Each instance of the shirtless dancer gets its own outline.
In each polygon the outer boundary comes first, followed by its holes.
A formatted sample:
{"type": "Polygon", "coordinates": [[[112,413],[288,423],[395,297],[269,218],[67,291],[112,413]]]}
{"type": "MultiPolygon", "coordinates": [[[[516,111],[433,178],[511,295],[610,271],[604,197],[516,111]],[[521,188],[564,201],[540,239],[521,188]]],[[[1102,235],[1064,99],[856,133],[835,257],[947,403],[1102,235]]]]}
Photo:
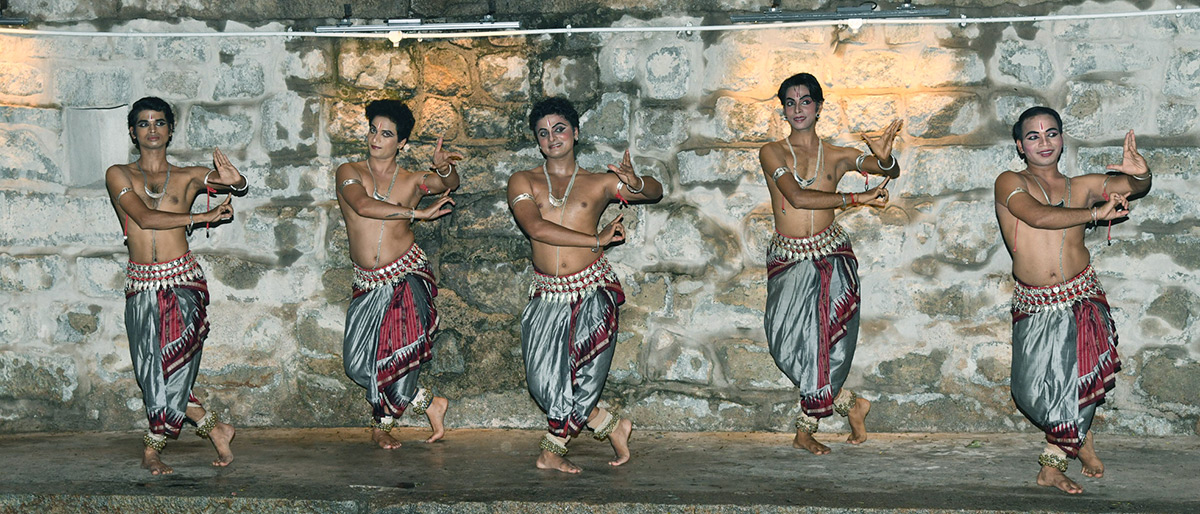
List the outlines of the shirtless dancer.
{"type": "Polygon", "coordinates": [[[1012,302],[1013,340],[1011,391],[1017,407],[1046,434],[1047,445],[1039,458],[1038,485],[1055,487],[1071,494],[1081,493],[1083,488],[1066,476],[1068,457],[1079,457],[1084,476],[1100,478],[1104,471],[1089,430],[1096,408],[1103,403],[1120,367],[1115,326],[1084,241],[1084,226],[1127,216],[1129,199],[1149,192],[1153,178],[1144,158],[1138,153],[1133,130],[1126,133],[1121,164],[1106,166],[1117,173],[1066,176],[1058,170],[1064,144],[1061,117],[1051,108],[1034,106],[1020,115],[1012,133],[1018,152],[1027,163],[1025,170],[1000,173],[995,182],[995,209],[1004,241],[1013,261],[1014,293],[1012,302]]]}
{"type": "Polygon", "coordinates": [[[512,174],[508,183],[508,201],[518,225],[530,240],[535,275],[521,323],[522,345],[530,394],[547,415],[549,429],[540,444],[541,452],[535,464],[539,468],[578,474],[583,469],[566,459],[567,442],[586,425],[598,440],[609,439],[616,456],[609,464],[617,467],[630,459],[628,444],[633,423],[597,406],[608,375],[618,329],[618,308],[624,300],[623,290],[603,253],[603,248],[625,238],[621,215],[597,230],[600,215],[613,201],[655,201],[662,197],[662,185],[653,178],[635,174],[628,150],[621,164],[607,166],[612,173],[590,173],[577,165],[574,146],[579,136],[579,115],[568,100],[550,97],[533,106],[528,121],[546,161],[542,166],[512,174]]]}
{"type": "Polygon", "coordinates": [[[428,260],[415,240],[411,226],[412,220],[433,220],[451,212],[449,192],[460,184],[454,161],[464,156],[443,150],[440,137],[428,171],[414,172],[400,168],[395,158],[406,143],[415,122],[410,109],[398,100],[375,100],[366,107],[368,159],[343,164],[336,170],[337,198],[345,222],[354,269],[353,295],[346,317],[343,351],[345,373],[364,389],[373,412],[372,440],[382,448],[393,449],[402,446],[389,432],[406,409],[426,415],[434,433],[425,441],[431,443],[443,437],[448,400],[416,385],[421,365],[430,359],[438,318],[433,302],[438,290],[428,260]],[[442,195],[426,209],[415,209],[423,196],[442,195]]]}
{"type": "Polygon", "coordinates": [[[128,115],[129,134],[140,155],[134,163],[111,166],[106,172],[106,187],[128,246],[125,320],[135,377],[140,387],[150,427],[144,438],[142,466],[155,475],[173,473],[173,469],[162,462],[160,456],[168,437],[177,439],[185,419],[197,425],[196,434],[211,441],[218,455],[212,465],[222,467],[234,461],[230,446],[236,432],[233,426],[219,421],[216,412],[207,411],[192,394],[209,325],[205,311],[210,299],[203,271],[190,251],[186,232],[197,225],[216,223],[233,218],[230,197],[207,212],[190,213],[191,205],[201,192],[245,192],[249,184],[219,149],[213,149],[214,169],[199,166],[179,167],[169,163],[165,154],[176,124],[171,106],[157,97],[145,97],[134,103],[128,115]]]}
{"type": "Polygon", "coordinates": [[[835,412],[848,418],[852,431],[846,442],[858,445],[867,439],[865,421],[871,402],[842,387],[851,367],[859,328],[859,283],[856,260],[847,234],[834,220],[836,209],[863,205],[882,207],[888,202],[887,182],[900,174],[899,164],[890,151],[901,122],[892,121],[877,140],[862,136],[872,153],[821,142],[815,129],[824,101],[820,83],[809,73],[799,73],[783,81],[777,95],[790,128],[788,138],[762,146],[759,156],[770,194],[776,229],[768,254],[768,284],[764,324],[770,351],[777,365],[800,390],[802,412],[795,421],[796,434],[792,445],[820,456],[831,450],[813,438],[821,419],[835,412]],[[886,176],[879,185],[862,193],[836,193],[836,187],[844,175],[848,172],[886,176]]]}

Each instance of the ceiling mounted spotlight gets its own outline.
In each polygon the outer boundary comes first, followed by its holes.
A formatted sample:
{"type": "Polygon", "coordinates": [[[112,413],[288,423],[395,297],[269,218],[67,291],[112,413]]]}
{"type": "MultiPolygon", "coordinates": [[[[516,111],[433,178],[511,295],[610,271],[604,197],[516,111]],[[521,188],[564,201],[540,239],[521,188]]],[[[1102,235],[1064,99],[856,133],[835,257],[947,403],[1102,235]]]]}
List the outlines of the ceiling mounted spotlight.
{"type": "Polygon", "coordinates": [[[494,10],[489,2],[489,13],[476,22],[437,22],[427,23],[423,18],[410,18],[388,19],[386,24],[364,25],[354,25],[351,21],[351,4],[343,4],[344,15],[336,25],[315,27],[315,32],[324,33],[372,33],[413,32],[465,31],[476,30],[507,30],[520,28],[520,22],[503,22],[495,21],[494,10]]]}
{"type": "Polygon", "coordinates": [[[28,18],[20,17],[22,18],[10,17],[4,16],[3,11],[8,8],[8,0],[0,0],[0,25],[25,25],[29,23],[28,18]]]}

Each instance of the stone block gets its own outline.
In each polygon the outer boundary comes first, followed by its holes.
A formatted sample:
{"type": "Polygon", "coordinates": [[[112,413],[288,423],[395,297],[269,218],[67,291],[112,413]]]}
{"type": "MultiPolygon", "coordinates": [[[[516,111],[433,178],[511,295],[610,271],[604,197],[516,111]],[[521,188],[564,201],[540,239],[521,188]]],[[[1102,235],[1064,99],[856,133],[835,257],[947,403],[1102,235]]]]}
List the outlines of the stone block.
{"type": "Polygon", "coordinates": [[[993,106],[996,118],[1001,124],[1007,127],[1011,127],[1019,117],[1022,112],[1031,107],[1039,105],[1048,105],[1045,101],[1031,96],[1019,95],[1002,94],[995,97],[993,101],[993,106]]]}
{"type": "Polygon", "coordinates": [[[61,245],[78,245],[84,247],[120,247],[121,235],[107,196],[101,193],[90,197],[79,197],[30,192],[0,191],[0,247],[15,246],[54,247],[61,245]],[[81,223],[80,220],[100,220],[99,228],[92,223],[81,223]],[[106,231],[103,222],[110,219],[110,231],[106,231]]]}
{"type": "Polygon", "coordinates": [[[165,38],[152,40],[155,50],[155,56],[159,61],[182,63],[203,63],[208,61],[211,50],[209,46],[210,39],[206,38],[165,38]]]}
{"type": "Polygon", "coordinates": [[[962,265],[977,265],[985,263],[992,252],[1000,246],[999,230],[996,225],[992,202],[962,201],[953,201],[943,208],[937,218],[937,228],[938,236],[936,244],[938,258],[944,262],[962,265]]]}
{"type": "Polygon", "coordinates": [[[62,129],[62,112],[55,108],[46,108],[0,105],[0,124],[10,125],[9,129],[26,127],[12,127],[12,125],[27,125],[56,133],[62,129]]]}
{"type": "Polygon", "coordinates": [[[63,404],[71,401],[79,385],[78,369],[74,360],[70,357],[54,355],[40,356],[29,356],[11,352],[2,352],[0,356],[0,398],[54,404],[63,404]]]}
{"type": "Polygon", "coordinates": [[[5,63],[0,65],[0,94],[16,96],[28,96],[40,94],[45,91],[45,79],[41,70],[32,66],[21,63],[5,63]]]}
{"type": "Polygon", "coordinates": [[[390,44],[361,43],[343,45],[338,56],[338,66],[339,76],[342,81],[356,87],[368,89],[399,89],[407,92],[416,89],[421,77],[417,68],[413,65],[411,53],[406,48],[393,49],[390,44]]]}
{"type": "Polygon", "coordinates": [[[453,140],[459,136],[462,125],[462,117],[455,105],[449,101],[437,97],[427,96],[416,114],[417,122],[414,128],[415,133],[433,137],[442,137],[446,140],[453,140]]]}
{"type": "MultiPolygon", "coordinates": [[[[35,320],[23,309],[24,300],[31,295],[23,295],[9,294],[10,299],[0,310],[0,340],[7,341],[18,341],[37,340],[41,338],[38,333],[40,327],[35,326],[35,320]],[[15,306],[22,305],[22,307],[15,306]]],[[[0,353],[0,359],[3,358],[4,353],[0,353]]]]}
{"type": "Polygon", "coordinates": [[[455,51],[443,48],[434,48],[424,53],[423,59],[422,74],[424,78],[424,88],[430,93],[445,96],[469,96],[471,92],[471,78],[466,57],[455,51]]]}
{"type": "Polygon", "coordinates": [[[1134,120],[1143,119],[1148,116],[1149,95],[1143,88],[1104,81],[1095,83],[1079,82],[1069,83],[1066,101],[1066,107],[1060,111],[1064,126],[1064,132],[1077,139],[1122,139],[1129,128],[1111,120],[1134,120]]]}
{"type": "Polygon", "coordinates": [[[56,318],[56,328],[53,340],[59,343],[80,343],[88,336],[96,332],[100,321],[98,315],[101,309],[98,305],[69,304],[62,307],[64,311],[56,318]]]}
{"type": "MultiPolygon", "coordinates": [[[[1123,34],[1122,28],[1128,25],[1131,20],[1125,19],[1085,19],[1083,20],[1073,20],[1069,23],[1059,23],[1049,24],[1055,39],[1067,41],[1074,45],[1099,40],[1120,38],[1123,34]]],[[[1073,47],[1078,50],[1078,45],[1073,47]]]]}
{"type": "Polygon", "coordinates": [[[969,321],[975,318],[979,312],[992,304],[992,296],[986,291],[981,290],[978,284],[956,284],[946,288],[930,288],[913,292],[913,298],[916,309],[932,318],[947,318],[957,320],[969,321]]]}
{"type": "Polygon", "coordinates": [[[1133,43],[1076,43],[1071,45],[1072,49],[1068,54],[1063,71],[1064,75],[1074,77],[1091,73],[1128,73],[1157,68],[1162,60],[1161,53],[1152,49],[1149,45],[1133,43]]]}
{"type": "Polygon", "coordinates": [[[110,68],[94,70],[75,68],[64,68],[55,71],[55,80],[57,87],[57,100],[60,105],[74,107],[111,107],[124,104],[129,101],[129,85],[131,81],[130,70],[123,68],[110,68]]]}
{"type": "Polygon", "coordinates": [[[200,72],[193,70],[167,70],[157,69],[147,71],[145,78],[145,90],[148,95],[158,96],[169,101],[190,100],[199,96],[203,82],[203,77],[200,72]]]}
{"type": "Polygon", "coordinates": [[[316,144],[320,126],[319,102],[315,99],[306,99],[292,92],[267,97],[262,104],[261,118],[262,122],[262,144],[269,152],[277,152],[285,150],[296,150],[302,147],[310,147],[316,144]]]}
{"type": "Polygon", "coordinates": [[[1196,127],[1196,121],[1200,116],[1195,105],[1170,102],[1159,103],[1158,113],[1155,117],[1159,135],[1166,136],[1180,136],[1190,132],[1196,127]]]}
{"type": "MultiPolygon", "coordinates": [[[[845,100],[845,117],[847,124],[844,129],[850,133],[854,134],[879,131],[886,127],[891,121],[901,116],[901,108],[898,104],[898,97],[891,95],[871,95],[867,96],[851,96],[845,100]]],[[[821,117],[827,129],[836,127],[829,127],[831,121],[823,108],[821,117]]],[[[861,139],[856,137],[855,145],[863,146],[861,139]]],[[[831,106],[832,102],[827,98],[825,105],[827,107],[831,106]]]]}
{"type": "Polygon", "coordinates": [[[794,387],[790,381],[779,369],[765,344],[746,340],[737,340],[721,345],[719,352],[722,358],[724,375],[730,384],[739,389],[751,389],[785,391],[794,387]]]}
{"type": "Polygon", "coordinates": [[[519,54],[491,54],[480,57],[477,62],[480,85],[497,101],[514,102],[526,101],[530,94],[530,65],[528,59],[519,54]]]}
{"type": "Polygon", "coordinates": [[[901,157],[903,169],[917,171],[907,172],[900,179],[888,185],[891,190],[906,196],[925,195],[939,195],[974,190],[986,190],[990,192],[996,178],[1002,171],[1023,169],[1024,165],[1017,154],[1014,145],[1004,144],[988,147],[970,147],[958,146],[917,148],[911,160],[901,157]]]}
{"type": "Polygon", "coordinates": [[[246,147],[250,143],[253,137],[253,121],[249,115],[237,112],[232,108],[224,108],[217,106],[206,107],[201,105],[194,105],[188,110],[187,117],[186,131],[188,147],[196,149],[206,149],[220,146],[227,154],[230,150],[246,147]]]}
{"type": "Polygon", "coordinates": [[[1190,48],[1178,48],[1173,51],[1167,63],[1163,89],[1164,94],[1180,97],[1186,99],[1193,99],[1200,94],[1200,49],[1190,48]]]}
{"type": "Polygon", "coordinates": [[[590,56],[557,56],[543,62],[542,71],[543,95],[548,96],[556,96],[565,97],[579,106],[589,103],[596,95],[599,90],[599,70],[597,62],[590,56]]]}
{"type": "Polygon", "coordinates": [[[636,110],[635,119],[635,128],[637,148],[644,151],[669,152],[688,139],[689,135],[688,131],[689,117],[688,113],[675,109],[644,108],[636,110]]]}
{"type": "Polygon", "coordinates": [[[124,266],[124,256],[116,255],[109,257],[80,257],[75,260],[74,267],[75,286],[83,295],[94,298],[102,298],[115,299],[120,298],[123,290],[125,277],[124,266]]]}
{"type": "Polygon", "coordinates": [[[29,256],[16,256],[5,253],[0,253],[0,289],[10,292],[23,292],[44,291],[52,289],[59,278],[67,278],[65,262],[61,256],[53,255],[43,257],[29,256]]]}
{"type": "Polygon", "coordinates": [[[283,76],[308,81],[321,81],[329,74],[331,67],[330,59],[323,48],[314,48],[301,52],[290,52],[284,55],[279,64],[279,71],[283,76]]]}
{"type": "Polygon", "coordinates": [[[639,62],[637,47],[625,40],[620,43],[610,42],[601,47],[597,59],[601,83],[612,84],[624,82],[631,82],[637,78],[637,70],[639,62]]]}
{"type": "Polygon", "coordinates": [[[462,374],[466,370],[463,356],[459,346],[459,337],[450,331],[440,331],[436,337],[433,347],[433,356],[431,360],[430,372],[436,374],[448,373],[455,374],[462,374]]]}
{"type": "Polygon", "coordinates": [[[846,51],[841,73],[832,73],[829,80],[848,88],[898,88],[908,86],[911,78],[917,76],[914,60],[905,58],[900,52],[892,50],[855,50],[846,51]]]}
{"type": "Polygon", "coordinates": [[[773,53],[762,46],[745,44],[727,33],[715,44],[708,45],[704,50],[704,67],[701,86],[704,92],[728,91],[764,97],[772,94],[784,77],[774,77],[770,70],[788,69],[792,68],[771,68],[773,53]]]}
{"type": "Polygon", "coordinates": [[[55,153],[45,146],[34,133],[28,130],[17,130],[7,131],[0,128],[0,154],[4,154],[4,159],[0,160],[0,179],[38,181],[36,182],[62,183],[66,180],[62,170],[49,156],[55,153]]]}
{"type": "Polygon", "coordinates": [[[921,138],[932,139],[953,136],[962,136],[974,132],[986,123],[982,115],[982,107],[976,95],[930,93],[913,95],[908,99],[907,120],[904,128],[910,135],[921,138]]]}
{"type": "Polygon", "coordinates": [[[920,58],[921,67],[919,73],[921,86],[936,88],[940,87],[973,86],[981,84],[987,77],[986,65],[981,58],[978,53],[969,50],[928,47],[921,51],[920,58]]]}
{"type": "Polygon", "coordinates": [[[530,279],[527,262],[499,262],[483,267],[473,262],[444,262],[441,267],[444,271],[440,276],[445,287],[453,289],[467,305],[484,313],[514,315],[521,312],[528,302],[528,290],[530,279]]]}
{"type": "Polygon", "coordinates": [[[872,374],[865,375],[864,380],[868,388],[874,392],[903,393],[919,393],[936,390],[942,377],[942,367],[948,356],[946,350],[936,349],[927,354],[909,353],[901,357],[879,363],[872,374]]]}
{"type": "Polygon", "coordinates": [[[642,89],[645,93],[647,98],[658,100],[673,100],[680,99],[688,95],[692,87],[691,79],[694,75],[692,64],[694,60],[689,47],[678,45],[660,47],[648,54],[643,62],[642,89]]]}
{"type": "Polygon", "coordinates": [[[1138,384],[1155,404],[1168,403],[1181,404],[1191,409],[1200,406],[1200,398],[1195,394],[1200,388],[1200,363],[1188,356],[1186,351],[1177,347],[1146,349],[1136,356],[1144,363],[1138,369],[1139,373],[1138,384]]]}
{"type": "Polygon", "coordinates": [[[464,128],[468,137],[476,139],[509,139],[513,133],[520,133],[526,127],[521,121],[520,113],[508,110],[476,105],[468,105],[464,110],[464,128]]]}
{"type": "Polygon", "coordinates": [[[650,253],[658,262],[675,266],[680,266],[691,269],[702,268],[713,262],[717,255],[718,248],[725,245],[720,244],[702,230],[707,225],[698,211],[690,206],[680,206],[673,209],[661,227],[654,236],[655,248],[650,253]]]}
{"type": "Polygon", "coordinates": [[[1047,51],[1043,48],[1032,43],[1009,40],[1004,40],[998,44],[996,50],[997,68],[1002,75],[1024,86],[1036,89],[1044,88],[1054,82],[1055,78],[1054,68],[1047,51]]]}
{"type": "Polygon", "coordinates": [[[1200,298],[1193,292],[1182,287],[1172,286],[1164,289],[1162,293],[1150,303],[1146,313],[1162,319],[1177,330],[1185,330],[1192,320],[1200,316],[1200,298]]]}
{"type": "Polygon", "coordinates": [[[714,119],[716,136],[719,140],[727,142],[752,142],[763,143],[773,140],[772,129],[774,125],[783,125],[774,123],[780,116],[780,112],[775,108],[775,104],[753,101],[742,101],[729,97],[720,97],[716,102],[714,114],[714,119]]]}
{"type": "Polygon", "coordinates": [[[308,206],[267,205],[257,207],[247,215],[244,226],[245,234],[245,244],[257,254],[274,254],[281,266],[288,266],[306,255],[312,255],[320,243],[315,236],[324,219],[324,212],[320,208],[308,206]]]}
{"type": "Polygon", "coordinates": [[[250,61],[231,65],[221,64],[218,68],[215,87],[212,99],[217,101],[260,97],[265,91],[264,73],[262,67],[259,63],[250,61]]]}
{"type": "Polygon", "coordinates": [[[612,144],[623,144],[628,142],[630,121],[631,103],[630,97],[624,93],[614,92],[607,92],[602,95],[598,106],[582,114],[580,118],[580,125],[587,130],[589,141],[612,144]]]}
{"type": "Polygon", "coordinates": [[[680,185],[715,184],[735,184],[747,179],[761,183],[765,181],[761,176],[761,167],[755,154],[742,150],[689,150],[676,154],[680,185]]]}
{"type": "Polygon", "coordinates": [[[663,380],[704,385],[712,384],[713,363],[706,353],[700,349],[692,347],[681,347],[670,361],[662,377],[663,380]]]}

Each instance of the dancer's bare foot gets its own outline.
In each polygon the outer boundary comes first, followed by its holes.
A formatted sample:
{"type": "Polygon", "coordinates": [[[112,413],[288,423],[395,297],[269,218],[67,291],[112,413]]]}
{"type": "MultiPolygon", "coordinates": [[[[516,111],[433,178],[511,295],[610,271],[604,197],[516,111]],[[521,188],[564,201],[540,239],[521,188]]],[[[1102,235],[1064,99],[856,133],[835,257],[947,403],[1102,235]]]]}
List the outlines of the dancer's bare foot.
{"type": "Polygon", "coordinates": [[[1042,466],[1037,478],[1037,484],[1042,486],[1055,487],[1069,494],[1078,494],[1083,492],[1083,488],[1067,477],[1064,473],[1053,467],[1047,466],[1042,466]]]}
{"type": "Polygon", "coordinates": [[[231,443],[235,436],[235,428],[229,424],[218,422],[209,434],[209,438],[218,454],[218,458],[212,462],[212,466],[221,467],[227,466],[235,459],[231,450],[231,443]]]}
{"type": "Polygon", "coordinates": [[[401,443],[392,437],[389,432],[378,428],[372,428],[372,440],[378,444],[381,448],[390,450],[391,449],[395,449],[401,447],[401,443]]]}
{"type": "Polygon", "coordinates": [[[627,419],[621,419],[618,423],[616,428],[610,433],[608,438],[615,452],[615,459],[608,462],[612,466],[618,466],[626,462],[630,459],[631,455],[628,444],[633,429],[632,422],[627,419]]]}
{"type": "Polygon", "coordinates": [[[793,443],[794,448],[807,450],[815,455],[824,455],[830,453],[830,449],[826,446],[818,442],[813,438],[812,434],[798,430],[793,443]]]}
{"type": "Polygon", "coordinates": [[[872,404],[864,398],[858,397],[856,400],[855,405],[851,408],[847,417],[851,428],[851,433],[847,440],[847,443],[856,445],[867,441],[867,433],[865,425],[865,419],[869,412],[872,404]]]}
{"type": "Polygon", "coordinates": [[[1078,454],[1078,458],[1082,465],[1082,473],[1086,476],[1094,478],[1099,478],[1103,477],[1104,471],[1104,465],[1096,453],[1093,443],[1094,435],[1089,434],[1086,439],[1078,454]]]}
{"type": "Polygon", "coordinates": [[[580,473],[582,469],[565,458],[556,454],[543,450],[536,462],[536,467],[540,469],[557,470],[562,472],[575,474],[580,473]]]}
{"type": "Polygon", "coordinates": [[[443,397],[434,397],[426,411],[426,415],[430,423],[433,433],[425,442],[432,443],[441,439],[444,435],[444,419],[448,409],[448,400],[443,397]]]}
{"type": "Polygon", "coordinates": [[[153,475],[168,474],[173,473],[173,469],[161,461],[159,452],[149,447],[145,447],[142,463],[142,467],[149,470],[153,475]]]}

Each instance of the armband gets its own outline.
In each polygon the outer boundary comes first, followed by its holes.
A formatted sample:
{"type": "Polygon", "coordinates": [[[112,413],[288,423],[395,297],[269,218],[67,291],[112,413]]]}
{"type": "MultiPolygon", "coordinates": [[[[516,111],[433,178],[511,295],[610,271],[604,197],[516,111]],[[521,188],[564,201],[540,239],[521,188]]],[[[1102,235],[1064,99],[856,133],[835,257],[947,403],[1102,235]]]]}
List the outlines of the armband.
{"type": "Polygon", "coordinates": [[[1009,201],[1011,200],[1011,197],[1019,193],[1027,193],[1027,191],[1022,188],[1018,187],[1013,190],[1006,198],[1005,203],[1006,208],[1008,208],[1009,201]]]}
{"type": "Polygon", "coordinates": [[[123,195],[132,191],[134,190],[130,187],[126,187],[121,190],[118,193],[116,197],[115,202],[117,204],[119,204],[120,200],[123,195]]]}
{"type": "Polygon", "coordinates": [[[782,176],[790,171],[786,166],[781,166],[777,168],[772,172],[772,180],[778,180],[782,176]]]}
{"type": "Polygon", "coordinates": [[[509,204],[515,206],[515,204],[519,202],[524,200],[528,200],[532,201],[534,199],[532,195],[528,193],[521,193],[514,198],[509,204]]]}
{"type": "Polygon", "coordinates": [[[344,181],[339,184],[339,190],[344,190],[344,188],[350,185],[355,184],[363,184],[359,179],[351,178],[344,181]]]}

